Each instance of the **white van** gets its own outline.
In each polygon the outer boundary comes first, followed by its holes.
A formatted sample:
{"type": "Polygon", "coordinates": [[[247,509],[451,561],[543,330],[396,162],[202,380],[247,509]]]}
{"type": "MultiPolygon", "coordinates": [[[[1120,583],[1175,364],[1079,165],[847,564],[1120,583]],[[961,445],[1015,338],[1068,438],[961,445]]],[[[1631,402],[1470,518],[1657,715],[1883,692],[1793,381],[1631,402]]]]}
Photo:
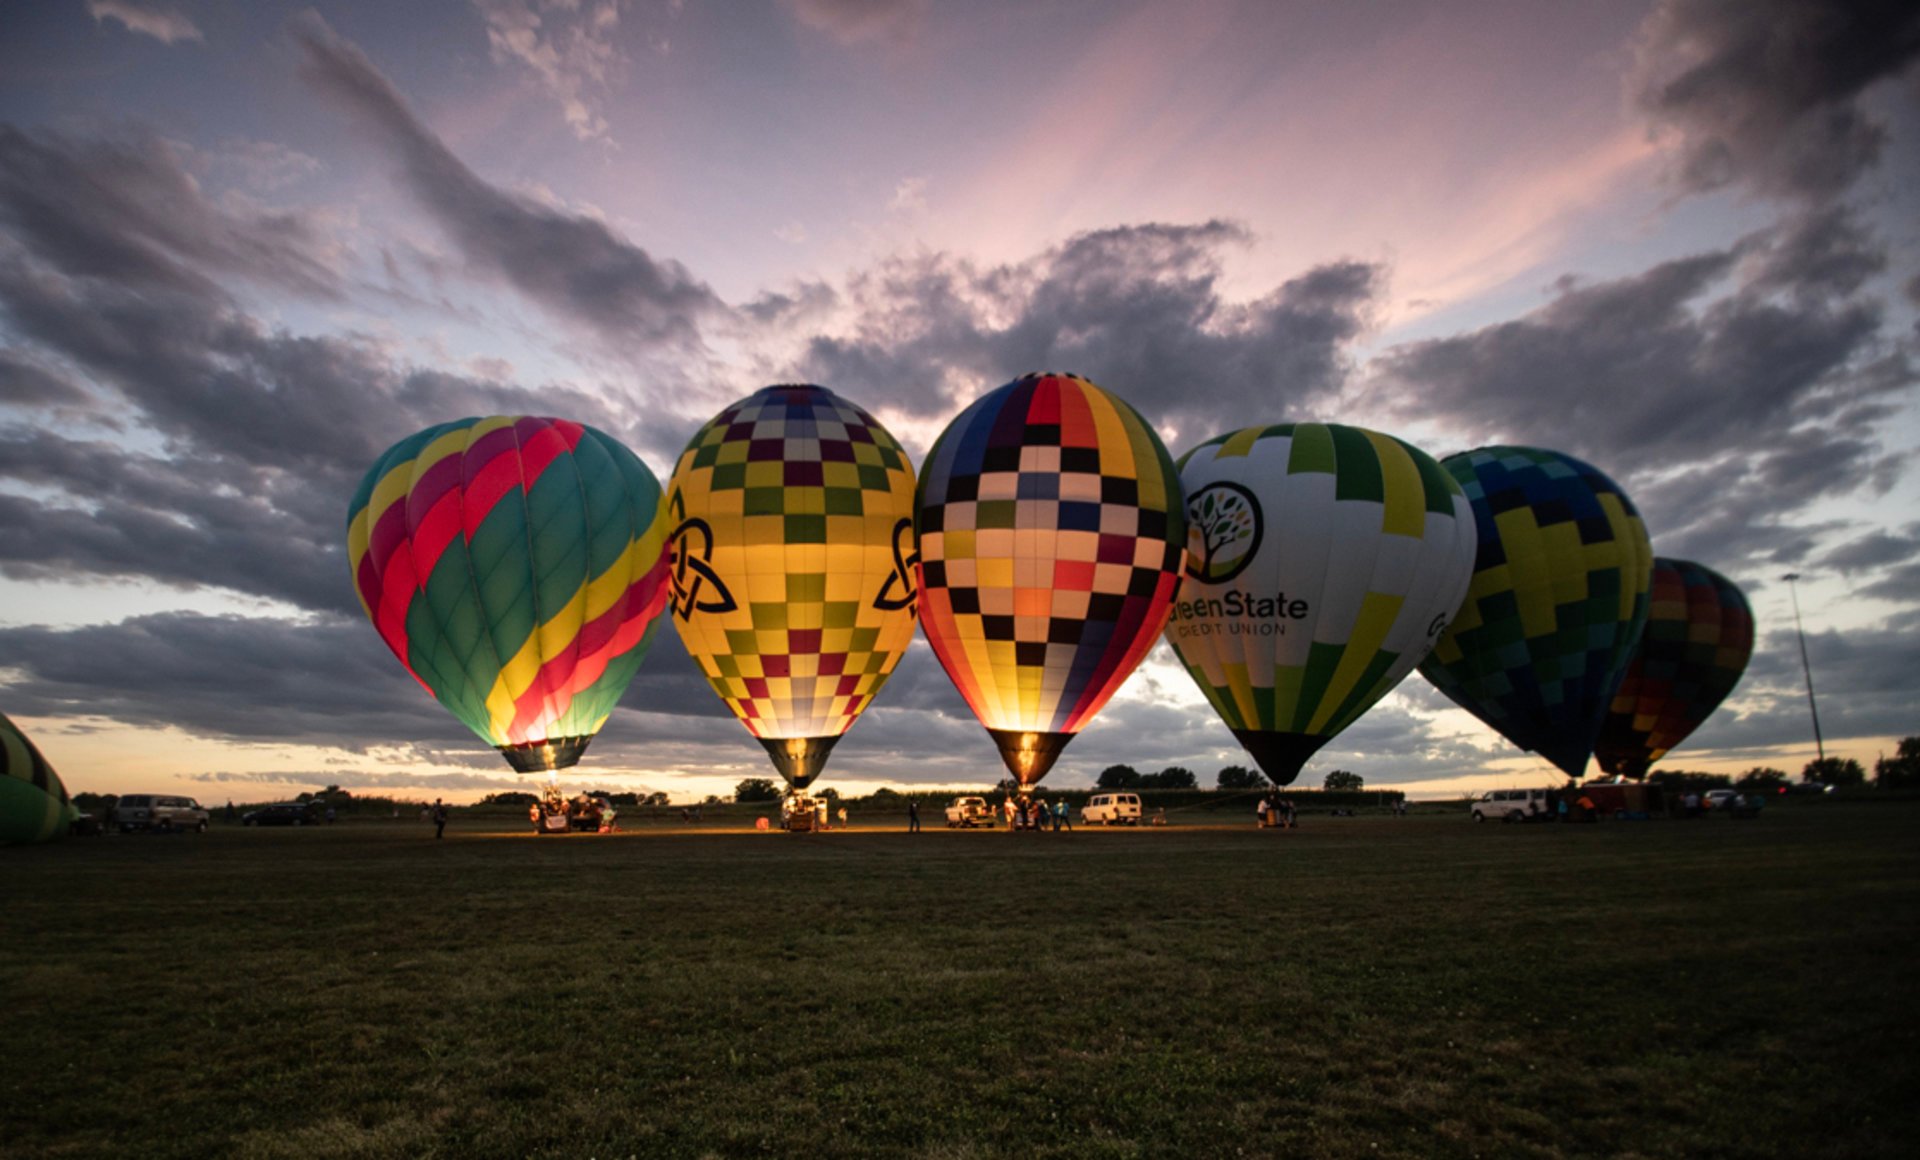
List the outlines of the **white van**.
{"type": "Polygon", "coordinates": [[[1471,817],[1478,823],[1492,819],[1504,822],[1520,822],[1528,820],[1529,815],[1543,819],[1549,812],[1548,790],[1542,789],[1504,789],[1486,792],[1470,804],[1471,817]]]}
{"type": "Polygon", "coordinates": [[[1141,802],[1136,793],[1098,793],[1091,797],[1082,812],[1082,824],[1123,825],[1139,825],[1141,817],[1141,802]]]}

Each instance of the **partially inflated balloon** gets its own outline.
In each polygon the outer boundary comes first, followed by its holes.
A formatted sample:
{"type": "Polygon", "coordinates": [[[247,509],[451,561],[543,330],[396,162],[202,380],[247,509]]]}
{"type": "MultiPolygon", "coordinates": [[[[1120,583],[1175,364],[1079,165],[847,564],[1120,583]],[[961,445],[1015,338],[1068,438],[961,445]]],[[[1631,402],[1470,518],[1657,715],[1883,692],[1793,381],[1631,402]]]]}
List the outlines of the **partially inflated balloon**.
{"type": "Polygon", "coordinates": [[[910,462],[893,437],[866,411],[817,386],[787,385],[766,388],[726,408],[692,438],[669,481],[675,626],[716,692],[766,748],[778,771],[798,790],[815,779],[833,746],[866,708],[911,644],[915,622],[912,517],[914,477],[910,462]]]}
{"type": "Polygon", "coordinates": [[[1189,532],[1186,572],[1165,634],[1205,696],[1273,782],[1289,785],[1312,754],[1391,690],[1426,656],[1467,590],[1476,548],[1473,512],[1459,484],[1425,453],[1388,435],[1341,425],[1302,423],[1241,430],[1204,443],[1180,460],[1189,532]]]}
{"type": "Polygon", "coordinates": [[[1126,402],[1075,375],[1029,375],[979,398],[952,421],[929,453],[917,494],[923,625],[930,644],[956,686],[994,738],[1010,771],[1023,789],[1043,777],[1067,742],[1099,711],[1153,646],[1169,614],[1187,539],[1180,480],[1157,434],[1126,402]]]}
{"type": "Polygon", "coordinates": [[[1754,624],[1750,607],[1739,588],[1713,570],[1687,561],[1655,558],[1647,625],[1619,690],[1603,722],[1594,755],[1603,769],[1616,776],[1644,778],[1650,766],[1699,727],[1736,686],[1753,652],[1754,624]]]}
{"type": "Polygon", "coordinates": [[[362,607],[396,656],[445,707],[523,772],[572,766],[604,723],[643,659],[667,595],[666,530],[658,481],[624,444],[590,427],[560,419],[498,416],[466,419],[429,428],[394,444],[367,472],[349,508],[349,558],[362,607]]]}
{"type": "Polygon", "coordinates": [[[1652,555],[1649,539],[1636,509],[1611,479],[1578,459],[1557,452],[1523,447],[1490,447],[1453,455],[1441,461],[1472,503],[1478,538],[1475,568],[1465,601],[1420,670],[1439,690],[1523,749],[1535,751],[1574,778],[1582,776],[1604,714],[1622,679],[1646,620],[1652,555]]]}
{"type": "Polygon", "coordinates": [[[6,716],[0,714],[0,844],[27,844],[66,836],[79,811],[71,804],[66,787],[38,750],[6,716]]]}

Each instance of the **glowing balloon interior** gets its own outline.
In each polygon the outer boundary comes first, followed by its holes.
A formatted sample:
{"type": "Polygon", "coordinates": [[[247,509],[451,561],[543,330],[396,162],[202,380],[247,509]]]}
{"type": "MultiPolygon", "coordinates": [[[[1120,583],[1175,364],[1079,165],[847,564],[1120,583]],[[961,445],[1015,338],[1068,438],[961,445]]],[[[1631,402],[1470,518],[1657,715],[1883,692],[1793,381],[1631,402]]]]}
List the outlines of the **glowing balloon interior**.
{"type": "Polygon", "coordinates": [[[1750,606],[1739,588],[1714,570],[1686,561],[1656,558],[1653,566],[1649,617],[1642,638],[1602,725],[1594,755],[1603,769],[1616,776],[1643,778],[1653,764],[1698,728],[1738,684],[1754,648],[1754,624],[1750,606]]]}
{"type": "Polygon", "coordinates": [[[1189,531],[1186,573],[1165,634],[1207,699],[1272,781],[1289,785],[1312,754],[1390,691],[1426,656],[1467,590],[1476,548],[1474,513],[1458,482],[1425,453],[1393,437],[1351,426],[1303,423],[1240,430],[1202,444],[1181,458],[1189,531]]]}
{"type": "Polygon", "coordinates": [[[865,411],[817,385],[768,386],[724,410],[692,437],[669,482],[675,627],[715,691],[763,745],[782,776],[798,790],[814,781],[833,746],[867,708],[910,645],[916,621],[912,511],[914,476],[909,459],[889,432],[865,411]]]}
{"type": "Polygon", "coordinates": [[[1187,539],[1180,481],[1164,446],[1148,424],[1125,402],[1076,375],[1030,375],[986,394],[961,412],[938,438],[922,472],[917,502],[924,632],[943,666],[998,746],[1009,770],[1023,789],[1043,778],[1065,745],[1100,710],[1155,643],[1170,611],[1187,539]]]}
{"type": "Polygon", "coordinates": [[[590,427],[560,419],[494,416],[432,426],[392,446],[369,470],[349,508],[348,553],[362,607],[392,651],[432,695],[522,772],[572,766],[606,720],[644,657],[667,596],[666,532],[660,486],[650,470],[622,443],[590,427]]]}
{"type": "Polygon", "coordinates": [[[65,837],[79,812],[72,804],[64,784],[40,752],[8,718],[0,714],[0,844],[25,844],[65,837]]]}
{"type": "Polygon", "coordinates": [[[1586,463],[1561,453],[1524,447],[1490,447],[1454,455],[1442,461],[1472,502],[1478,538],[1475,568],[1466,599],[1420,670],[1440,691],[1523,749],[1537,752],[1572,777],[1581,777],[1592,751],[1601,719],[1619,686],[1646,620],[1653,552],[1637,509],[1612,480],[1586,463]]]}

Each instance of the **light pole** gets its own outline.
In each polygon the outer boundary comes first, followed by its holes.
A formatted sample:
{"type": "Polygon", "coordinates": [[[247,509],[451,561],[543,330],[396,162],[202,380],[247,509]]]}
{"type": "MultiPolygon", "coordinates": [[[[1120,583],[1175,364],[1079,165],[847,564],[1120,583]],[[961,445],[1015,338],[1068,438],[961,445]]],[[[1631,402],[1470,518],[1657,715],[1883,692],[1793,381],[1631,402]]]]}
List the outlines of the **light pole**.
{"type": "Polygon", "coordinates": [[[1788,573],[1781,578],[1788,583],[1796,621],[1796,628],[1810,708],[1818,758],[1824,763],[1824,750],[1819,723],[1806,642],[1798,604],[1795,583],[1801,576],[1797,573],[1788,573]]]}

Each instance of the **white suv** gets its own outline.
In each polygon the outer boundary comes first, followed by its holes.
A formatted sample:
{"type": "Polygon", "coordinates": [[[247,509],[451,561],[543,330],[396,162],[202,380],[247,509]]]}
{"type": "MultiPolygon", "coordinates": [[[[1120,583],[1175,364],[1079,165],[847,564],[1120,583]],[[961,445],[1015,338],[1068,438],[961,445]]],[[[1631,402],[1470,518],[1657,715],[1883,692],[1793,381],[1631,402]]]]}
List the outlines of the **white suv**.
{"type": "Polygon", "coordinates": [[[122,833],[146,829],[161,831],[184,830],[206,831],[210,814],[192,798],[165,795],[129,794],[118,798],[110,813],[110,824],[117,826],[122,833]]]}
{"type": "Polygon", "coordinates": [[[1141,818],[1141,806],[1139,796],[1133,793],[1100,793],[1093,795],[1082,811],[1082,823],[1088,825],[1094,824],[1113,825],[1138,825],[1141,818]]]}
{"type": "Polygon", "coordinates": [[[1510,789],[1485,792],[1469,806],[1474,822],[1484,822],[1490,819],[1506,822],[1526,821],[1529,815],[1540,816],[1548,813],[1548,791],[1543,789],[1510,789]]]}

